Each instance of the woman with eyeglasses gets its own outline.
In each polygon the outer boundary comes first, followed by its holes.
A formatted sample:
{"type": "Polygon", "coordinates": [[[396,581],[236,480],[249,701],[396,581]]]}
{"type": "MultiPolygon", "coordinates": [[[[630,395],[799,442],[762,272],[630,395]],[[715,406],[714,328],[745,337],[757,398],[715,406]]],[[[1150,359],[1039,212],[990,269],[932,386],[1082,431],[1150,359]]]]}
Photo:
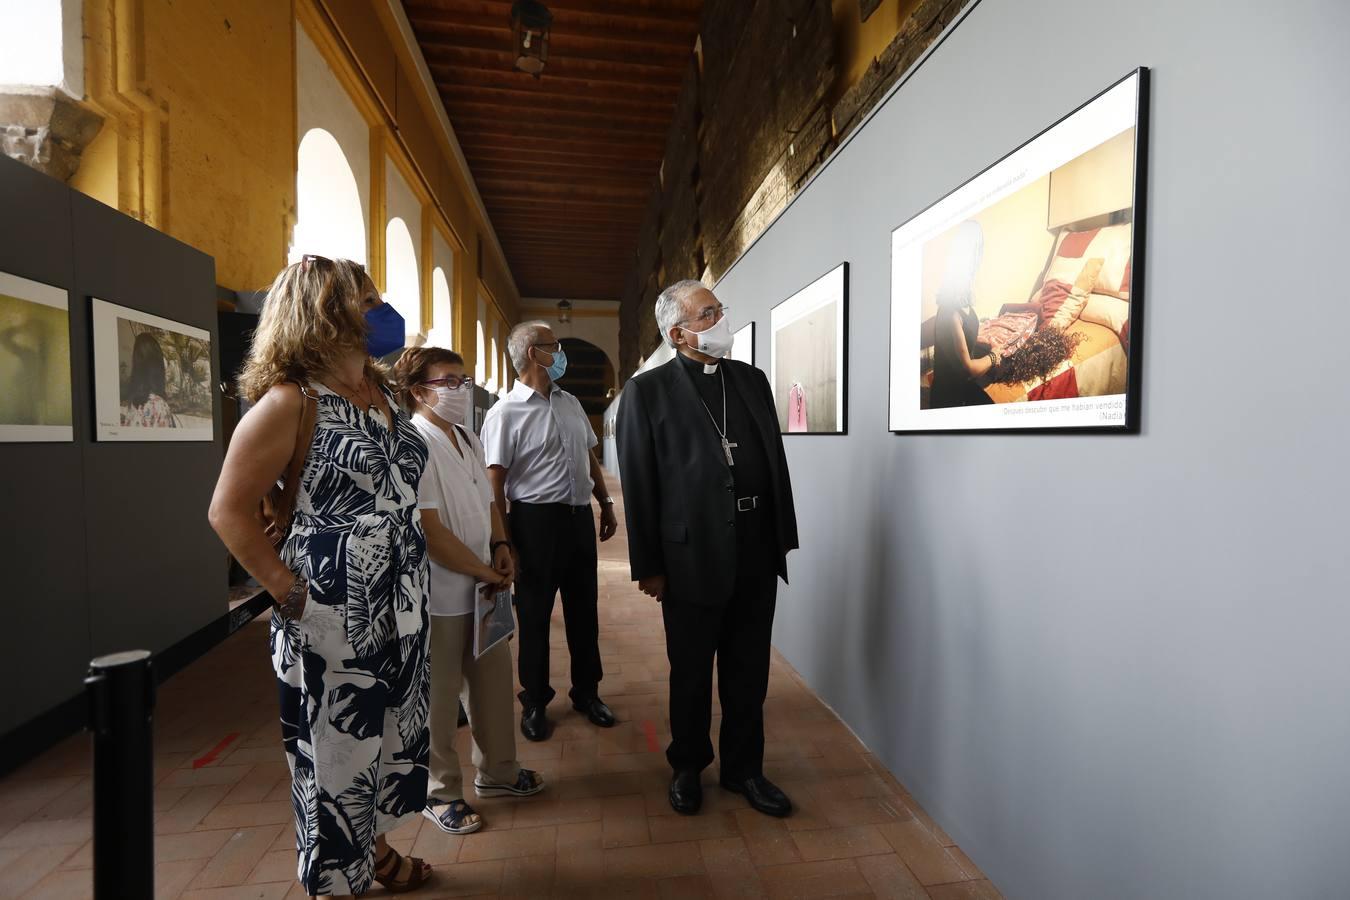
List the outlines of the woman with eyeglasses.
{"type": "Polygon", "coordinates": [[[210,508],[210,522],[235,557],[278,602],[271,619],[271,652],[280,690],[282,738],[291,772],[300,883],[311,898],[362,895],[376,882],[392,892],[407,892],[427,882],[432,868],[420,859],[405,858],[386,843],[385,835],[425,807],[427,782],[429,674],[426,601],[429,585],[425,538],[417,518],[418,487],[427,458],[426,440],[397,405],[376,359],[403,346],[404,321],[381,297],[361,266],[355,262],[308,256],[280,273],[268,293],[240,381],[241,393],[255,403],[234,432],[210,508]],[[284,474],[312,413],[313,435],[307,447],[289,534],[278,552],[257,516],[260,501],[284,474]]]}
{"type": "Polygon", "coordinates": [[[477,770],[474,787],[478,797],[535,795],[545,786],[539,774],[521,767],[516,757],[513,715],[513,672],[509,649],[504,640],[474,658],[474,597],[479,590],[495,592],[510,587],[514,577],[513,559],[488,478],[482,444],[465,423],[472,407],[473,382],[465,373],[463,359],[450,349],[422,347],[405,350],[394,369],[402,399],[429,448],[429,460],[420,487],[421,518],[431,562],[430,639],[432,666],[430,721],[430,777],[425,816],[444,832],[463,835],[479,830],[485,821],[465,800],[460,762],[455,745],[460,700],[468,711],[473,741],[473,762],[477,770]]]}

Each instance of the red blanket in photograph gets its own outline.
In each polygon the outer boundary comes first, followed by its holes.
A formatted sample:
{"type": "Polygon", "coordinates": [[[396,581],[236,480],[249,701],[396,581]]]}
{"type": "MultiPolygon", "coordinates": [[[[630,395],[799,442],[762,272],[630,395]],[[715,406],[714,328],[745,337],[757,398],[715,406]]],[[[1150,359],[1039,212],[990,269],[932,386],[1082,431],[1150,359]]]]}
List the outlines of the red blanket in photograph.
{"type": "Polygon", "coordinates": [[[977,340],[981,343],[987,345],[1004,357],[1010,355],[1022,346],[1036,330],[1038,321],[1037,313],[1032,311],[1006,313],[996,318],[981,322],[977,340]]]}

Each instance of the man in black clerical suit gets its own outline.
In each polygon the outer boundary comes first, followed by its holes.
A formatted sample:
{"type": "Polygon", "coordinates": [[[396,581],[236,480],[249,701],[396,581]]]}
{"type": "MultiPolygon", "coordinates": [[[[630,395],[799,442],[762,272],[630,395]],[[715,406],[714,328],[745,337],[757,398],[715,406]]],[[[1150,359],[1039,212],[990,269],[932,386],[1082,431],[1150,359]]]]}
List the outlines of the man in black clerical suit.
{"type": "Polygon", "coordinates": [[[761,370],[725,357],[731,350],[729,323],[717,298],[698,281],[682,281],[666,289],[657,300],[656,317],[664,338],[678,351],[675,360],[632,378],[625,387],[618,417],[618,443],[632,577],[645,593],[662,603],[670,668],[670,712],[672,739],[666,755],[674,771],[669,800],[677,813],[694,814],[701,806],[700,772],[714,760],[710,733],[713,666],[716,657],[722,720],[719,742],[721,786],[744,796],[753,808],[770,815],[787,816],[793,805],[763,774],[763,707],[768,685],[771,633],[778,577],[786,578],[786,554],[798,546],[792,492],[771,389],[761,370]]]}

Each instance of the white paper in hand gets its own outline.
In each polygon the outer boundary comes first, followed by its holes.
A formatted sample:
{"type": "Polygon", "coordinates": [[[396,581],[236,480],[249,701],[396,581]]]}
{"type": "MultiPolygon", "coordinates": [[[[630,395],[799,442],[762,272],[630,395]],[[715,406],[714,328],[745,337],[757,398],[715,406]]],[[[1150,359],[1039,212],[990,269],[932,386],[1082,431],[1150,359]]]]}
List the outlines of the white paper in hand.
{"type": "Polygon", "coordinates": [[[512,634],[514,630],[514,621],[512,609],[512,594],[509,589],[496,591],[479,589],[475,594],[474,628],[474,654],[475,660],[492,647],[512,634]]]}

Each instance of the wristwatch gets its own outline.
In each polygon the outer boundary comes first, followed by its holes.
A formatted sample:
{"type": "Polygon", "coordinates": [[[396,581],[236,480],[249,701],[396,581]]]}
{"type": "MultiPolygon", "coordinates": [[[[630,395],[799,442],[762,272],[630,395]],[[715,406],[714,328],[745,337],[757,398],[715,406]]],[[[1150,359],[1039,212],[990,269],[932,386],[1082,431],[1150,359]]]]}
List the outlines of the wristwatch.
{"type": "Polygon", "coordinates": [[[512,545],[509,541],[501,540],[500,541],[492,542],[490,546],[490,553],[495,554],[496,549],[501,546],[506,546],[508,549],[512,549],[512,545]]]}
{"type": "Polygon", "coordinates": [[[615,502],[612,496],[607,496],[597,501],[603,505],[614,505],[615,502]]]}
{"type": "Polygon", "coordinates": [[[302,615],[308,597],[308,584],[307,580],[297,575],[285,597],[278,601],[274,601],[278,611],[284,619],[291,621],[298,621],[302,615]]]}

